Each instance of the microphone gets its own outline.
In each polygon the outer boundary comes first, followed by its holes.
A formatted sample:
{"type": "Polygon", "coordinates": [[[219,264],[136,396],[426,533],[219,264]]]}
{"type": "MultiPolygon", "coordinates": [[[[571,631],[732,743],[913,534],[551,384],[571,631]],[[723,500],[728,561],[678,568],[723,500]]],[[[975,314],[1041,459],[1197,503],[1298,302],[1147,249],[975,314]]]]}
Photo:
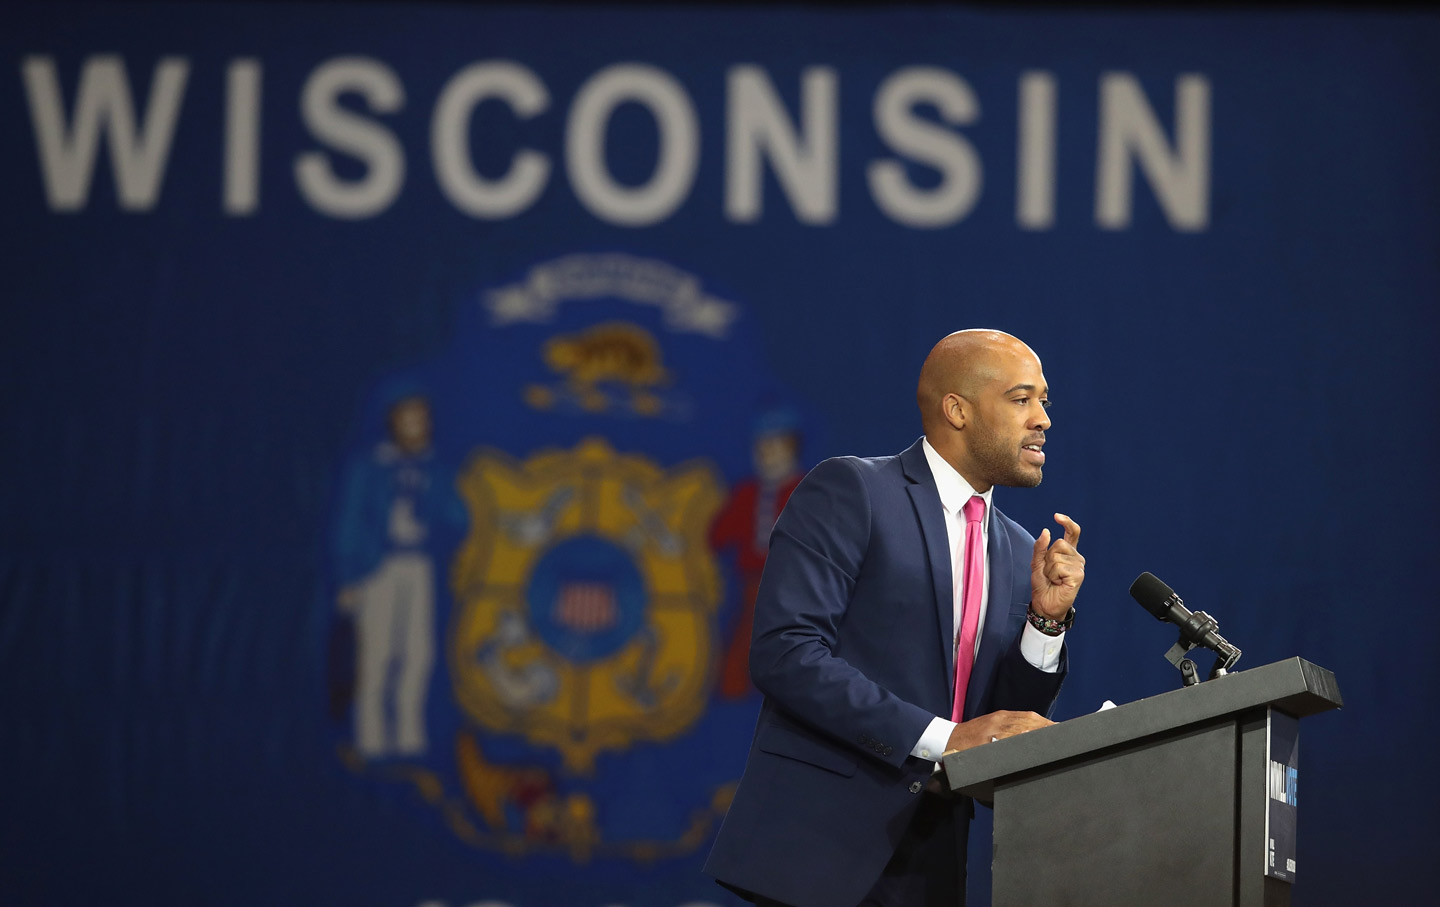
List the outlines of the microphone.
{"type": "Polygon", "coordinates": [[[1159,620],[1176,625],[1180,629],[1181,640],[1193,646],[1197,645],[1215,652],[1232,665],[1240,657],[1240,650],[1231,644],[1218,634],[1218,623],[1203,611],[1192,612],[1184,606],[1183,601],[1169,586],[1149,572],[1143,572],[1130,586],[1130,594],[1138,603],[1159,620]]]}

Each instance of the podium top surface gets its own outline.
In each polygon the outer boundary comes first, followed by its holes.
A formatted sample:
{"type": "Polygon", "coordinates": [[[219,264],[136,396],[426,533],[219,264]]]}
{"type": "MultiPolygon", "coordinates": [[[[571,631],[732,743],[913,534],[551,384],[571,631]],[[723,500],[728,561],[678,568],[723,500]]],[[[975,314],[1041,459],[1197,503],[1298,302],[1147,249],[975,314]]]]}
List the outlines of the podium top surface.
{"type": "Polygon", "coordinates": [[[1070,720],[947,756],[942,761],[951,790],[989,802],[996,784],[1006,778],[1067,760],[1255,709],[1271,706],[1298,719],[1344,705],[1332,672],[1297,657],[1218,678],[1070,720]]]}

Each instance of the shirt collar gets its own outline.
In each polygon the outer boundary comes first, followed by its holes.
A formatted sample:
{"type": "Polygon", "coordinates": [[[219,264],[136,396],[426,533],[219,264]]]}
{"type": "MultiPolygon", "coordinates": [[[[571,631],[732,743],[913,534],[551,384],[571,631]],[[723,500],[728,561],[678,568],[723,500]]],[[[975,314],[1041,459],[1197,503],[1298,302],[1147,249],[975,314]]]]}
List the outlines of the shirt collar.
{"type": "Polygon", "coordinates": [[[935,481],[942,505],[948,514],[955,515],[959,514],[965,503],[972,496],[978,493],[986,504],[985,517],[983,524],[987,529],[992,506],[993,486],[984,493],[979,493],[934,449],[926,437],[922,442],[923,451],[935,481]]]}

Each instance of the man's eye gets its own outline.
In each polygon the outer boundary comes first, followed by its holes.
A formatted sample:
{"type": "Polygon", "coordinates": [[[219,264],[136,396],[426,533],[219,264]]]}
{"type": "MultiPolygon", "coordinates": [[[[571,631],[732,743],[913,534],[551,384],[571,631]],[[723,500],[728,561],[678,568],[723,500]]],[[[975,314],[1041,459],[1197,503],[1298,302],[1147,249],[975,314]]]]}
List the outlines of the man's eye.
{"type": "Polygon", "coordinates": [[[1048,398],[1041,400],[1041,405],[1046,409],[1050,408],[1052,404],[1048,398]]]}

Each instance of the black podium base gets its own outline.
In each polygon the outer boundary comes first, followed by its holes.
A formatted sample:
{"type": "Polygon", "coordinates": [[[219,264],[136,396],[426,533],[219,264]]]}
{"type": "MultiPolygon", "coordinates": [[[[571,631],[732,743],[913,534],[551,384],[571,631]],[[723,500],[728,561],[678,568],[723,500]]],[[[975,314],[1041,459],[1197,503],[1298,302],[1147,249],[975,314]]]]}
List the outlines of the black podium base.
{"type": "Polygon", "coordinates": [[[1342,705],[1332,673],[1300,659],[1290,659],[1066,722],[946,757],[946,775],[952,790],[994,804],[993,895],[994,907],[1152,907],[1286,907],[1296,875],[1295,829],[1299,718],[1342,705]]]}

